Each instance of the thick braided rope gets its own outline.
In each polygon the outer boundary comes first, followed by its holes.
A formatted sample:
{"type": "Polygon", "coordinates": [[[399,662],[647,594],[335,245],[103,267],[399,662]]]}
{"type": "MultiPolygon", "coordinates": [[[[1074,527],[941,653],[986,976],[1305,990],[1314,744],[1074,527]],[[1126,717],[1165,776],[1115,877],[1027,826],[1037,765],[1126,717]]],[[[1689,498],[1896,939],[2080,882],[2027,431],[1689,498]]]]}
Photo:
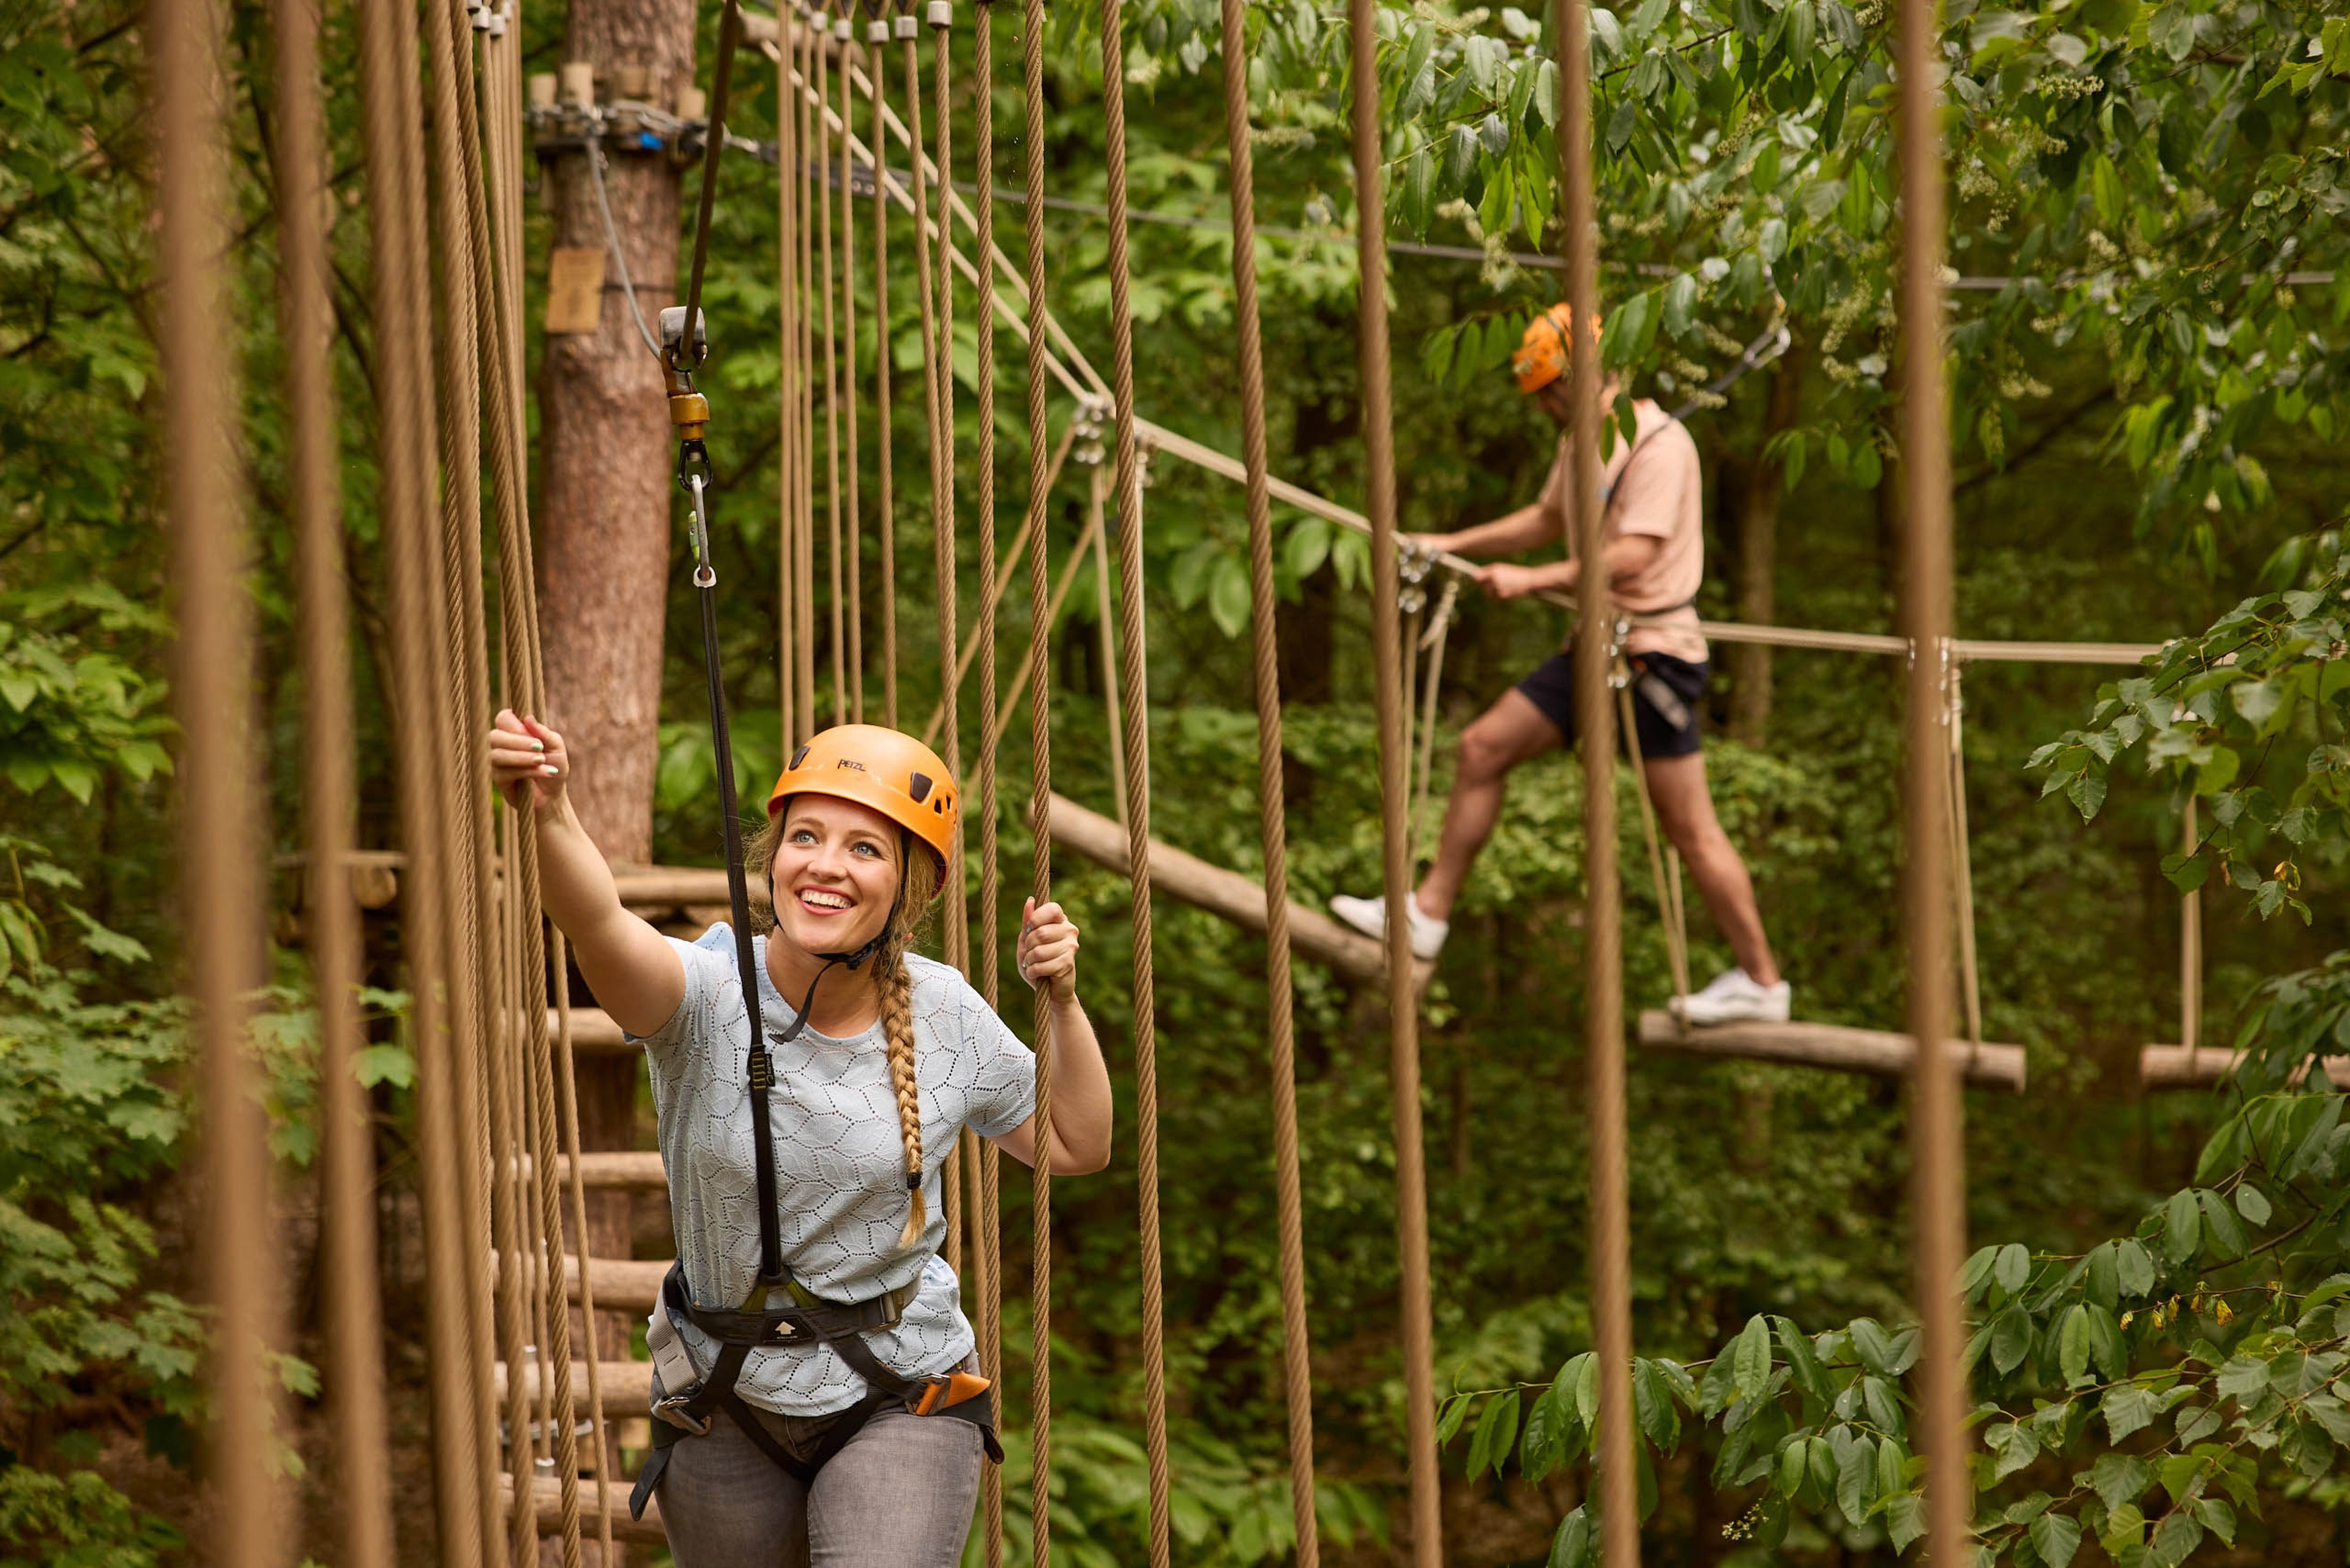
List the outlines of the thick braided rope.
{"type": "Polygon", "coordinates": [[[201,1034],[212,1298],[216,1311],[212,1381],[217,1522],[212,1532],[218,1560],[277,1566],[288,1542],[283,1499],[265,1469],[266,1437],[273,1424],[264,1359],[277,1303],[276,1253],[268,1232],[268,1166],[243,1043],[249,990],[263,980],[261,895],[252,871],[259,857],[246,797],[255,756],[249,727],[220,719],[244,710],[253,651],[250,614],[238,575],[245,554],[245,522],[229,478],[236,462],[228,411],[235,407],[224,273],[224,130],[210,88],[224,69],[215,7],[162,3],[151,12],[162,174],[158,186],[165,291],[165,431],[181,627],[175,693],[184,739],[182,901],[189,928],[192,992],[201,1034]]]}
{"type": "MultiPolygon", "coordinates": [[[[442,765],[436,774],[452,853],[447,883],[452,919],[444,929],[460,1184],[469,1243],[463,1250],[471,1399],[476,1430],[489,1431],[494,1424],[494,1306],[487,1245],[491,1239],[489,1092],[484,1069],[492,1017],[483,955],[494,925],[488,898],[486,751],[473,743],[473,715],[486,711],[487,688],[482,637],[467,580],[478,583],[480,524],[479,372],[474,346],[476,306],[470,266],[459,265],[451,244],[432,246],[443,308],[437,318],[442,337],[434,356],[442,480],[437,576],[431,580],[431,617],[440,629],[435,691],[454,691],[457,701],[431,703],[429,712],[439,727],[442,765]]],[[[429,26],[424,34],[434,92],[431,142],[436,224],[468,244],[447,32],[429,26]]],[[[499,1483],[494,1449],[484,1441],[476,1448],[484,1497],[494,1496],[499,1483]]]]}
{"type": "MultiPolygon", "coordinates": [[[[934,525],[938,530],[940,649],[943,683],[951,683],[953,655],[957,647],[955,399],[952,266],[954,252],[949,221],[951,193],[951,26],[932,22],[935,212],[934,223],[936,389],[940,445],[933,504],[934,525]]],[[[962,862],[963,829],[959,819],[946,895],[945,948],[948,961],[968,975],[971,968],[969,928],[962,862]]],[[[954,777],[962,777],[957,704],[948,701],[943,724],[943,758],[954,777]]],[[[959,1211],[959,1199],[949,1199],[959,1211]]]]}
{"type": "MultiPolygon", "coordinates": [[[[1143,541],[1134,411],[1134,374],[1127,211],[1127,143],[1123,90],[1125,71],[1121,0],[1102,0],[1100,14],[1111,317],[1115,508],[1120,562],[1125,705],[1123,711],[1131,907],[1134,934],[1134,1017],[1138,1116],[1139,1247],[1141,1268],[1145,1438],[1149,1472],[1149,1549],[1154,1568],[1168,1562],[1170,1469],[1167,1456],[1154,995],[1149,874],[1150,823],[1143,541]]],[[[1031,191],[1032,211],[1042,206],[1041,188],[1031,191]]]]}
{"type": "Polygon", "coordinates": [[[848,711],[852,722],[866,722],[866,680],[864,650],[862,566],[863,537],[860,485],[861,452],[856,376],[856,288],[853,162],[853,21],[855,0],[841,0],[842,20],[835,33],[840,43],[838,124],[840,128],[838,265],[841,286],[841,327],[847,528],[847,664],[849,674],[848,711]]]}
{"type": "Polygon", "coordinates": [[[1399,1327],[1406,1377],[1412,1550],[1415,1563],[1428,1568],[1440,1561],[1440,1480],[1436,1459],[1424,1156],[1420,1117],[1418,1003],[1407,916],[1410,876],[1407,763],[1403,743],[1395,485],[1380,162],[1382,157],[1373,0],[1348,0],[1353,84],[1351,119],[1360,298],[1358,348],[1365,449],[1366,505],[1373,531],[1374,631],[1384,879],[1387,891],[1387,970],[1401,1293],[1399,1327]]]}
{"type": "MultiPolygon", "coordinates": [[[[423,321],[429,298],[421,254],[421,172],[413,49],[405,6],[390,0],[361,0],[361,84],[368,183],[377,201],[370,233],[373,317],[378,330],[383,514],[393,642],[395,751],[401,836],[411,854],[405,929],[411,944],[411,1023],[419,1062],[419,1162],[427,1248],[428,1344],[433,1429],[434,1494],[443,1563],[452,1568],[476,1568],[483,1561],[484,1505],[473,1454],[481,1434],[472,1419],[465,1384],[466,1329],[460,1251],[472,1243],[462,1229],[441,981],[443,868],[430,725],[421,709],[422,695],[434,690],[426,656],[427,624],[422,616],[429,459],[424,384],[431,379],[423,321]]],[[[191,81],[203,79],[193,70],[172,75],[191,81]]]]}
{"type": "MultiPolygon", "coordinates": [[[[519,462],[523,396],[516,341],[520,334],[519,140],[508,122],[519,95],[519,63],[512,47],[485,63],[482,87],[493,126],[504,129],[491,155],[484,160],[473,95],[472,31],[462,10],[444,7],[454,50],[477,296],[490,309],[481,335],[487,382],[499,394],[489,422],[493,490],[499,536],[502,642],[506,693],[532,711],[544,705],[535,597],[519,462]]],[[[517,1106],[525,1063],[541,1080],[532,1159],[538,1196],[534,1255],[546,1261],[516,1282],[533,1295],[533,1317],[547,1351],[539,1380],[541,1428],[556,1451],[563,1554],[567,1565],[578,1561],[576,1430],[569,1376],[569,1325],[556,1162],[546,1149],[553,1122],[551,1068],[560,1072],[574,1225],[583,1261],[588,1251],[584,1190],[578,1169],[576,1093],[567,1013],[555,1041],[546,1040],[539,976],[544,973],[535,837],[508,812],[505,861],[515,898],[506,901],[508,968],[498,1012],[523,1031],[510,1070],[486,1075],[517,1106]]],[[[592,1286],[583,1273],[580,1290],[593,1444],[603,1455],[607,1439],[592,1286]]],[[[612,1553],[608,1463],[597,1465],[598,1540],[605,1562],[612,1553]]],[[[516,1504],[515,1523],[517,1555],[536,1555],[534,1511],[516,1504]]],[[[517,1361],[509,1352],[509,1422],[528,1398],[517,1361]]],[[[523,1139],[512,1135],[500,1149],[501,1175],[522,1164],[523,1139]]],[[[515,1444],[517,1467],[527,1456],[526,1445],[515,1444]]]]}
{"type": "Polygon", "coordinates": [[[1221,7],[1224,109],[1227,135],[1238,362],[1241,376],[1243,453],[1246,472],[1252,603],[1253,687],[1257,715],[1261,835],[1266,907],[1268,1026],[1292,1503],[1300,1568],[1318,1564],[1318,1532],[1315,1516],[1310,1354],[1303,1250],[1302,1204],[1294,1054],[1294,1023],[1285,843],[1285,804],[1261,327],[1253,244],[1253,182],[1248,111],[1246,26],[1243,0],[1223,0],[1221,7]]]}
{"type": "MultiPolygon", "coordinates": [[[[992,1010],[999,1006],[1001,961],[1000,755],[1003,727],[996,716],[998,609],[1003,584],[998,580],[994,425],[996,295],[993,272],[982,272],[976,339],[976,452],[977,572],[982,590],[974,630],[983,730],[979,750],[981,844],[980,945],[975,965],[983,995],[992,1010]]],[[[975,1238],[977,1328],[983,1375],[1001,1388],[1001,1218],[996,1207],[999,1152],[993,1143],[973,1140],[969,1161],[969,1223],[975,1238]]],[[[979,0],[973,14],[973,151],[982,254],[992,247],[993,192],[993,0],[979,0]]],[[[1003,1493],[1000,1471],[992,1464],[983,1470],[983,1551],[990,1564],[1001,1563],[1003,1493]]],[[[951,706],[960,692],[961,659],[949,673],[941,707],[951,706]]]]}
{"type": "Polygon", "coordinates": [[[792,169],[799,161],[799,122],[792,69],[799,45],[790,12],[777,5],[775,15],[783,32],[775,57],[775,296],[778,300],[778,344],[775,348],[775,385],[780,458],[775,492],[775,701],[785,755],[799,739],[799,633],[794,626],[799,601],[799,335],[795,263],[799,256],[799,182],[792,178],[792,169]]]}
{"type": "MultiPolygon", "coordinates": [[[[1043,0],[1024,0],[1022,37],[1024,89],[1025,290],[1028,307],[1027,404],[1030,462],[1028,506],[1032,631],[1028,668],[1031,700],[1031,768],[1032,892],[1040,904],[1050,896],[1050,695],[1044,632],[1049,618],[1045,594],[1045,512],[1049,480],[1043,467],[1046,392],[1042,362],[1045,318],[1043,0]]],[[[1049,1568],[1051,1367],[1050,1297],[1051,1075],[1053,1034],[1048,987],[1039,987],[1034,1005],[1036,1091],[1033,1177],[1031,1389],[1032,1561],[1035,1568],[1049,1568]]],[[[1144,1024],[1138,1002],[1138,1029],[1144,1024]]]]}
{"type": "MultiPolygon", "coordinates": [[[[819,110],[829,100],[829,50],[821,27],[812,27],[812,53],[815,62],[814,89],[819,111],[813,116],[816,140],[816,167],[825,171],[818,192],[816,255],[820,281],[826,436],[830,654],[833,723],[846,723],[849,716],[847,669],[846,576],[842,517],[841,428],[839,371],[840,339],[837,336],[834,268],[834,198],[832,190],[830,119],[819,110]]],[[[825,14],[818,10],[813,17],[819,22],[825,14]]]]}
{"type": "Polygon", "coordinates": [[[811,737],[819,726],[815,693],[817,632],[816,585],[816,280],[814,150],[822,117],[812,112],[807,87],[824,50],[802,7],[795,15],[795,34],[800,53],[799,88],[795,94],[798,136],[794,171],[800,202],[796,223],[795,286],[797,291],[799,449],[804,459],[797,478],[795,649],[795,706],[802,726],[801,739],[811,737]]]}
{"type": "MultiPolygon", "coordinates": [[[[450,769],[441,782],[457,855],[449,866],[453,913],[448,972],[466,1227],[473,1242],[465,1249],[473,1415],[477,1431],[491,1431],[496,1419],[491,1367],[498,1328],[484,1248],[512,1227],[494,1222],[493,1186],[511,1189],[511,1178],[493,1173],[507,1153],[505,1110],[486,1065],[503,1033],[483,958],[500,927],[490,888],[487,757],[473,742],[479,714],[488,711],[485,634],[479,611],[481,514],[481,374],[474,254],[487,236],[472,223],[464,174],[468,153],[462,132],[448,7],[428,10],[424,33],[433,98],[430,129],[435,225],[444,238],[432,248],[442,305],[437,369],[442,472],[439,601],[443,667],[454,679],[455,701],[432,704],[450,769]]],[[[478,1445],[485,1496],[498,1486],[493,1444],[478,1445]]],[[[519,1345],[518,1323],[505,1324],[510,1345],[519,1345]]],[[[518,1538],[510,1548],[518,1556],[529,1542],[518,1538]]]]}
{"type": "Polygon", "coordinates": [[[359,920],[344,861],[352,846],[344,804],[353,796],[353,737],[343,551],[338,514],[335,406],[328,348],[330,318],[324,214],[325,162],[316,9],[302,0],[275,6],[279,236],[293,501],[296,519],[309,933],[317,1007],[322,1133],[323,1268],[342,1553],[348,1568],[390,1568],[392,1539],[375,1210],[372,1132],[351,1062],[360,1033],[353,991],[358,972],[359,920]]]}
{"type": "MultiPolygon", "coordinates": [[[[874,370],[880,590],[882,630],[883,724],[893,729],[899,725],[898,634],[888,247],[889,178],[887,168],[886,47],[877,39],[869,52],[867,77],[872,108],[870,158],[874,177],[873,237],[876,356],[874,370]]],[[[870,15],[879,18],[883,13],[878,5],[870,15]]]]}
{"type": "MultiPolygon", "coordinates": [[[[1599,1384],[1598,1420],[1593,1439],[1606,1568],[1633,1568],[1638,1556],[1632,1400],[1621,934],[1621,896],[1614,790],[1617,722],[1608,685],[1614,612],[1602,586],[1594,581],[1578,598],[1578,627],[1574,649],[1575,706],[1583,720],[1580,751],[1585,794],[1586,905],[1585,1037],[1589,1079],[1592,1306],[1599,1384]]],[[[1597,320],[1597,262],[1591,161],[1589,54],[1586,7],[1558,30],[1559,149],[1569,301],[1579,321],[1597,320]]],[[[1573,448],[1572,491],[1577,555],[1587,563],[1600,559],[1603,523],[1599,493],[1600,368],[1593,353],[1575,353],[1570,363],[1573,448]]]]}
{"type": "MultiPolygon", "coordinates": [[[[1917,1046],[1911,1102],[1916,1155],[1913,1169],[1914,1284],[1921,1324],[1918,1438],[1927,1459],[1927,1546],[1931,1562],[1957,1563],[1970,1547],[1966,1375],[1961,1360],[1965,1326],[1956,1292],[1965,1242],[1965,1184],[1960,1085],[1949,1061],[1950,896],[1945,791],[1935,786],[1934,774],[1943,769],[1939,659],[1918,656],[1908,669],[1905,730],[1905,921],[1909,960],[1908,1025],[1917,1046]]],[[[1946,214],[1935,64],[1939,37],[1939,8],[1926,0],[1903,0],[1898,11],[1896,122],[1903,223],[1898,282],[1905,527],[1903,628],[1916,650],[1939,649],[1952,631],[1951,502],[1939,285],[1946,214]]]]}

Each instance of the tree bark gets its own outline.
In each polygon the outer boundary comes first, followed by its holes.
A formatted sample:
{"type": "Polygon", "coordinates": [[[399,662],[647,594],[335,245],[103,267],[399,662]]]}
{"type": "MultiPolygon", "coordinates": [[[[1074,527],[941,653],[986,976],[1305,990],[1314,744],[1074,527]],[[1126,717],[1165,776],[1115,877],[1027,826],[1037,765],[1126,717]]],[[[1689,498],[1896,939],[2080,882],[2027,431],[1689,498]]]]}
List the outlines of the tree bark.
{"type": "MultiPolygon", "coordinates": [[[[597,332],[547,337],[539,386],[541,492],[537,569],[549,722],[568,742],[576,768],[568,790],[584,827],[609,860],[650,861],[672,498],[671,437],[661,374],[618,288],[609,288],[597,332]]],[[[603,99],[626,70],[629,94],[673,109],[680,89],[693,85],[696,7],[671,0],[571,0],[563,59],[592,64],[603,99]]],[[[626,271],[648,323],[675,299],[681,176],[666,154],[608,153],[604,186],[626,271]]],[[[621,1150],[634,1146],[637,1064],[633,1058],[583,1055],[577,1064],[582,1147],[621,1150]]],[[[550,167],[555,245],[605,247],[590,160],[574,152],[550,167]]],[[[595,1256],[629,1258],[632,1245],[629,1193],[589,1193],[588,1242],[595,1256]]],[[[606,1360],[625,1356],[630,1326],[625,1314],[598,1312],[598,1351],[606,1360]]]]}
{"type": "MultiPolygon", "coordinates": [[[[1795,424],[1800,411],[1803,348],[1792,346],[1773,367],[1764,413],[1762,447],[1749,469],[1739,524],[1737,603],[1739,620],[1750,624],[1770,624],[1775,614],[1776,524],[1783,489],[1783,467],[1768,451],[1769,442],[1795,424]]],[[[1761,746],[1765,742],[1772,699],[1772,649],[1762,645],[1737,645],[1731,649],[1731,735],[1747,745],[1761,746]]]]}

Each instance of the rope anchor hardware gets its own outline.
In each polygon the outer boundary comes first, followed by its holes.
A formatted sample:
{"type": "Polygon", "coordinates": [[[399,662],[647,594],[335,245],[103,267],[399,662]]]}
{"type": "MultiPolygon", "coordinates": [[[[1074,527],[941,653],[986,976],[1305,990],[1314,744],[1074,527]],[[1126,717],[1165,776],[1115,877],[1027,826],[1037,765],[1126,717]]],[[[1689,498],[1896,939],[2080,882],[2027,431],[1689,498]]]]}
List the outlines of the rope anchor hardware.
{"type": "Polygon", "coordinates": [[[708,398],[695,387],[691,369],[707,356],[706,317],[696,310],[690,350],[686,339],[687,306],[670,306],[660,312],[661,351],[671,418],[679,438],[677,483],[690,495],[689,536],[694,563],[693,580],[697,588],[715,586],[708,536],[705,495],[713,475],[704,440],[711,417],[708,398]]]}

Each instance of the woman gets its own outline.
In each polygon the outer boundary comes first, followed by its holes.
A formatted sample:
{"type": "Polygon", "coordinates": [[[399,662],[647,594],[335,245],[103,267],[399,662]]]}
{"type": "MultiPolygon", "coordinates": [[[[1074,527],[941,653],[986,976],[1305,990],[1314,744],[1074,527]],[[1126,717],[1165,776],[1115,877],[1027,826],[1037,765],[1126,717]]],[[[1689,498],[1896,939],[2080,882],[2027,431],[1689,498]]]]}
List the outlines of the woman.
{"type": "MultiPolygon", "coordinates": [[[[490,746],[494,780],[535,825],[543,900],[599,1003],[647,1050],[679,1253],[648,1335],[657,1360],[655,1450],[639,1481],[637,1505],[655,1487],[678,1567],[951,1568],[961,1558],[984,1451],[994,1452],[990,1391],[970,1372],[975,1342],[941,1245],[939,1167],[965,1126],[1034,1164],[1035,1059],[956,971],[908,950],[947,870],[961,794],[942,763],[918,741],[877,726],[841,726],[820,734],[791,758],[748,856],[770,926],[752,952],[764,1053],[755,1053],[733,932],[721,924],[692,943],[664,937],[623,908],[604,859],[579,825],[565,793],[573,763],[559,734],[508,710],[496,716],[490,746]],[[764,1204],[756,1146],[772,1142],[772,1202],[764,1204]]],[[[1108,1075],[1075,983],[1079,935],[1057,904],[1029,901],[1016,951],[1022,978],[1050,990],[1055,1052],[1051,1160],[1056,1174],[1100,1171],[1108,1160],[1112,1111],[1108,1075]]]]}

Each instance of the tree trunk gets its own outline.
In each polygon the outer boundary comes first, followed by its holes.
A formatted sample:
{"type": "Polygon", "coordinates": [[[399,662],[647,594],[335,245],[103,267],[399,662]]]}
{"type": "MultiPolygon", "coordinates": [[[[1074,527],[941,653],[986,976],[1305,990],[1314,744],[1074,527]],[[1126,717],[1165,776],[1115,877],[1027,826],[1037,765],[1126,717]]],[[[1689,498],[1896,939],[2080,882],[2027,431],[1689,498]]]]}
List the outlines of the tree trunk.
{"type": "MultiPolygon", "coordinates": [[[[672,498],[671,437],[661,374],[617,288],[608,290],[598,331],[547,337],[539,389],[542,439],[538,588],[550,724],[565,735],[576,763],[569,792],[584,827],[609,860],[650,861],[672,498]]],[[[590,63],[606,99],[624,72],[628,95],[673,109],[680,89],[693,85],[695,7],[671,0],[572,0],[563,59],[590,63]]],[[[648,322],[675,299],[681,177],[666,154],[610,153],[604,185],[627,272],[648,322]]],[[[588,1149],[633,1147],[638,1068],[634,1059],[582,1055],[577,1065],[581,1145],[588,1149]]],[[[555,245],[604,247],[590,160],[568,153],[550,167],[555,245]]],[[[590,1194],[588,1243],[598,1256],[629,1257],[632,1241],[629,1193],[590,1194]]],[[[597,1313],[598,1350],[605,1360],[626,1357],[629,1326],[626,1314],[597,1313]]]]}
{"type": "MultiPolygon", "coordinates": [[[[1775,614],[1776,528],[1784,467],[1767,451],[1770,441],[1794,425],[1800,411],[1803,348],[1794,345],[1776,362],[1763,415],[1762,444],[1749,471],[1739,524],[1737,618],[1747,624],[1770,624],[1775,614]]],[[[1760,746],[1765,742],[1772,697],[1772,649],[1762,645],[1738,645],[1732,649],[1730,733],[1746,745],[1760,746]]]]}

